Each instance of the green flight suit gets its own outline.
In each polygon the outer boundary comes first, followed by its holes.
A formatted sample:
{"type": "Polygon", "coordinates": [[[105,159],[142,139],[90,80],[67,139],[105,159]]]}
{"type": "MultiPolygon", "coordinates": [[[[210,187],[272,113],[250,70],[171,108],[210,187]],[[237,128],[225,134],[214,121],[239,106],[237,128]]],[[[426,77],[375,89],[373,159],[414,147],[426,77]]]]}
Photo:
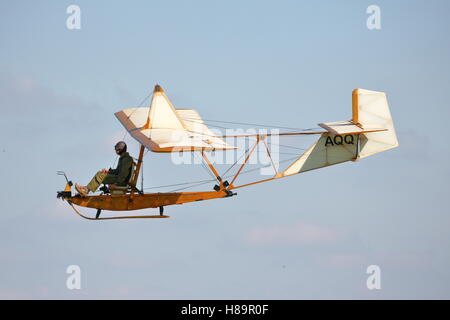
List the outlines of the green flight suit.
{"type": "Polygon", "coordinates": [[[118,186],[126,186],[128,183],[131,177],[132,168],[133,164],[133,160],[128,152],[124,152],[119,159],[118,164],[116,169],[110,169],[108,173],[104,173],[99,170],[86,187],[94,193],[101,184],[115,184],[118,186]]]}

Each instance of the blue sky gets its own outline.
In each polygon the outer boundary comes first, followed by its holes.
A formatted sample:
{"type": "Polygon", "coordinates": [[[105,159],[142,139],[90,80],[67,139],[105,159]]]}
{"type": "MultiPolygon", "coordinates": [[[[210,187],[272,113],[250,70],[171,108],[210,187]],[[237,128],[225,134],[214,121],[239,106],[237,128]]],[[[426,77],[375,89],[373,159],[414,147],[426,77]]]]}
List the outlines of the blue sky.
{"type": "MultiPolygon", "coordinates": [[[[445,1],[277,1],[153,1],[1,1],[0,38],[1,173],[0,256],[0,298],[46,298],[245,299],[311,299],[450,298],[449,212],[448,207],[449,147],[446,127],[449,116],[450,50],[448,37],[450,5],[445,1]],[[54,195],[65,183],[55,172],[64,169],[75,182],[86,183],[98,169],[114,165],[113,145],[125,132],[112,113],[140,103],[157,82],[164,88],[176,107],[195,107],[204,118],[308,128],[323,122],[350,119],[351,91],[358,87],[387,93],[401,147],[354,163],[348,163],[240,190],[237,197],[165,208],[171,219],[96,223],[82,220],[54,195]],[[76,263],[82,270],[82,290],[66,289],[66,267],[76,263]],[[382,290],[366,289],[366,267],[379,264],[382,274],[382,290]],[[81,7],[81,30],[66,29],[67,7],[73,3],[81,7]],[[381,8],[381,30],[368,30],[366,8],[374,3],[381,8]]],[[[168,155],[146,154],[145,184],[149,186],[210,178],[197,166],[171,166],[168,155]]],[[[126,136],[132,153],[137,156],[139,146],[126,136]]]]}

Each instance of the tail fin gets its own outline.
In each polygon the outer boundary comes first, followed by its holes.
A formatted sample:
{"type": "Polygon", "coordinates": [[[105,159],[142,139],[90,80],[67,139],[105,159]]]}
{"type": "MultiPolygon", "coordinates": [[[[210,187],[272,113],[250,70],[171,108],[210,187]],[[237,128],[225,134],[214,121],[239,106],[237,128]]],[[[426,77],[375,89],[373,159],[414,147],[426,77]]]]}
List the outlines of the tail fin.
{"type": "Polygon", "coordinates": [[[319,139],[284,171],[280,176],[286,176],[337,164],[349,161],[354,161],[384,151],[397,147],[398,143],[396,134],[385,93],[360,89],[354,89],[352,95],[352,105],[353,115],[352,120],[327,123],[321,123],[320,126],[327,130],[327,132],[322,133],[319,139]]]}
{"type": "Polygon", "coordinates": [[[380,132],[362,133],[360,136],[360,142],[358,155],[358,159],[362,158],[397,147],[399,145],[385,93],[360,89],[355,89],[352,93],[352,109],[353,113],[352,122],[360,127],[364,130],[369,130],[372,128],[382,128],[387,130],[380,132]]]}

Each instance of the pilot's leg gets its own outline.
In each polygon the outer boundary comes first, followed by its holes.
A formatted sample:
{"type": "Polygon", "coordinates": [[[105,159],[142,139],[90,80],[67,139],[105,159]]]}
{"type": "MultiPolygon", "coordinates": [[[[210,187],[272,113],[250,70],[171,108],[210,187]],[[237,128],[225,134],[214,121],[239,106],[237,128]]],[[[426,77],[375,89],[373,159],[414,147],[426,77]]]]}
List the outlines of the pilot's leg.
{"type": "Polygon", "coordinates": [[[104,182],[105,178],[109,175],[106,173],[101,172],[103,171],[98,171],[94,177],[91,180],[87,186],[86,186],[89,191],[94,192],[96,191],[99,186],[103,183],[106,183],[104,182]]]}
{"type": "Polygon", "coordinates": [[[105,178],[103,179],[102,183],[105,184],[115,184],[117,181],[117,175],[107,174],[105,178]]]}
{"type": "Polygon", "coordinates": [[[87,186],[81,186],[77,184],[75,186],[76,190],[83,196],[87,196],[89,192],[95,192],[102,183],[105,184],[112,184],[116,182],[117,178],[117,176],[102,172],[103,171],[98,171],[94,177],[91,180],[87,186]]]}

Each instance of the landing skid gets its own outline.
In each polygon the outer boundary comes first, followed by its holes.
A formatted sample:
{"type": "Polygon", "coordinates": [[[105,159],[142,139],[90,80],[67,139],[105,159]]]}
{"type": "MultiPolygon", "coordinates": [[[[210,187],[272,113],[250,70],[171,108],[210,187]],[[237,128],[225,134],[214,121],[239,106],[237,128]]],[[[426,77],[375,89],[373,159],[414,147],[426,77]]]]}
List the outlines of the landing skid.
{"type": "Polygon", "coordinates": [[[75,207],[71,201],[67,201],[68,203],[77,214],[84,219],[97,221],[102,220],[109,220],[130,219],[138,219],[159,218],[169,218],[170,216],[164,215],[162,214],[163,208],[162,210],[160,206],[160,214],[158,215],[151,215],[131,216],[125,216],[105,217],[100,217],[101,210],[99,209],[98,208],[96,216],[95,218],[87,216],[83,214],[75,207]]]}

